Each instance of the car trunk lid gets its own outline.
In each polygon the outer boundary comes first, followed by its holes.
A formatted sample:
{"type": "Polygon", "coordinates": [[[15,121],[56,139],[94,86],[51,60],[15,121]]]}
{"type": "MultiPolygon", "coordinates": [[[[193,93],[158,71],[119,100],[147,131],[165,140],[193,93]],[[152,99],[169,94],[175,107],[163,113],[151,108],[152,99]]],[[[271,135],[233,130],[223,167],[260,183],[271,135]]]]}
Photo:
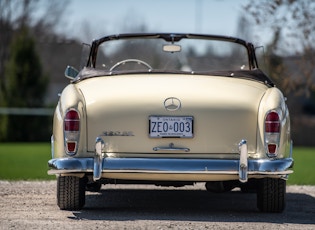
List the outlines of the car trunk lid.
{"type": "Polygon", "coordinates": [[[249,152],[254,152],[256,148],[257,114],[260,101],[267,87],[263,84],[255,81],[226,77],[195,75],[175,75],[144,74],[138,75],[107,76],[88,79],[76,84],[82,92],[86,100],[87,144],[88,151],[94,151],[94,144],[96,136],[101,136],[105,142],[105,152],[111,156],[147,156],[157,157],[166,155],[170,157],[174,156],[197,157],[202,157],[206,154],[215,154],[219,157],[228,154],[238,153],[238,144],[243,139],[247,139],[249,152]],[[149,119],[153,117],[185,117],[193,120],[193,137],[168,137],[164,138],[156,137],[150,137],[149,133],[150,127],[149,119]],[[165,101],[172,98],[176,100],[168,109],[165,101]],[[177,99],[181,105],[176,108],[177,99]]]}

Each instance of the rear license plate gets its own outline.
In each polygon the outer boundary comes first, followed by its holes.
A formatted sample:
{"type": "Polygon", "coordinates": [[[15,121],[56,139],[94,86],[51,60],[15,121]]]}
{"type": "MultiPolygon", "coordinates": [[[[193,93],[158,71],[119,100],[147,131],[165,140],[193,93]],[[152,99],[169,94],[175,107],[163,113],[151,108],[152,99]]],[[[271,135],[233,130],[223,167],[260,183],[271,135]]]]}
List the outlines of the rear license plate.
{"type": "Polygon", "coordinates": [[[149,133],[150,137],[155,138],[165,138],[169,137],[188,138],[192,138],[193,136],[193,117],[191,116],[150,116],[149,119],[149,133]]]}

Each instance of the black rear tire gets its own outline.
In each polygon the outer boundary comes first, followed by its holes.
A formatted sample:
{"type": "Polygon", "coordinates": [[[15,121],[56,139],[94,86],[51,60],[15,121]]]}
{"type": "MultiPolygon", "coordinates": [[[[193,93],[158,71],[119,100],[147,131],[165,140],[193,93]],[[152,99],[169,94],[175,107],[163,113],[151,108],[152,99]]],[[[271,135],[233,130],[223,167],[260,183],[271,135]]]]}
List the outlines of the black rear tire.
{"type": "Polygon", "coordinates": [[[266,178],[262,179],[260,179],[259,182],[257,194],[257,205],[258,209],[262,212],[269,212],[278,213],[282,212],[285,208],[286,183],[286,181],[282,179],[266,178]]]}
{"type": "Polygon", "coordinates": [[[81,178],[73,176],[59,176],[57,179],[57,204],[61,210],[69,210],[73,211],[82,209],[85,204],[85,190],[86,182],[85,178],[81,178]]]}

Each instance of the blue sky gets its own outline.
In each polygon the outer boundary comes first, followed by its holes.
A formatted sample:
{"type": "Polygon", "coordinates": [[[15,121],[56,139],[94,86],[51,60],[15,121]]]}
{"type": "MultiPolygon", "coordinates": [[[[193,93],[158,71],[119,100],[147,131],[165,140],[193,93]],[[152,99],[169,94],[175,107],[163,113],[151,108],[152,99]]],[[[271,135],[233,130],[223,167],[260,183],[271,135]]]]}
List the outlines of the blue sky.
{"type": "Polygon", "coordinates": [[[65,13],[65,23],[60,30],[65,30],[73,36],[78,37],[84,42],[90,42],[91,39],[110,34],[133,32],[130,28],[139,28],[140,25],[146,25],[146,32],[177,32],[198,33],[217,34],[231,36],[237,36],[237,28],[239,16],[244,12],[241,7],[246,4],[249,0],[92,0],[88,1],[84,0],[71,0],[65,13]]]}

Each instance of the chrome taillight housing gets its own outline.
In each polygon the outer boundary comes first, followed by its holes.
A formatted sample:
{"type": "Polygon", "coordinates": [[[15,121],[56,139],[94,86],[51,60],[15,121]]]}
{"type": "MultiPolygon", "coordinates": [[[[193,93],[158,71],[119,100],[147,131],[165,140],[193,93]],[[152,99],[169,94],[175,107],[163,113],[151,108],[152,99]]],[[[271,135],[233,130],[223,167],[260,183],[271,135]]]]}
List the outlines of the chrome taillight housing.
{"type": "Polygon", "coordinates": [[[280,141],[281,125],[281,121],[279,113],[276,111],[272,110],[267,113],[265,117],[265,125],[264,129],[265,141],[266,153],[268,157],[272,158],[277,157],[278,153],[279,145],[280,141]]]}
{"type": "Polygon", "coordinates": [[[68,110],[67,111],[64,118],[64,138],[65,148],[66,154],[71,156],[76,154],[78,149],[78,145],[80,134],[80,117],[79,112],[75,109],[72,108],[68,110]]]}

